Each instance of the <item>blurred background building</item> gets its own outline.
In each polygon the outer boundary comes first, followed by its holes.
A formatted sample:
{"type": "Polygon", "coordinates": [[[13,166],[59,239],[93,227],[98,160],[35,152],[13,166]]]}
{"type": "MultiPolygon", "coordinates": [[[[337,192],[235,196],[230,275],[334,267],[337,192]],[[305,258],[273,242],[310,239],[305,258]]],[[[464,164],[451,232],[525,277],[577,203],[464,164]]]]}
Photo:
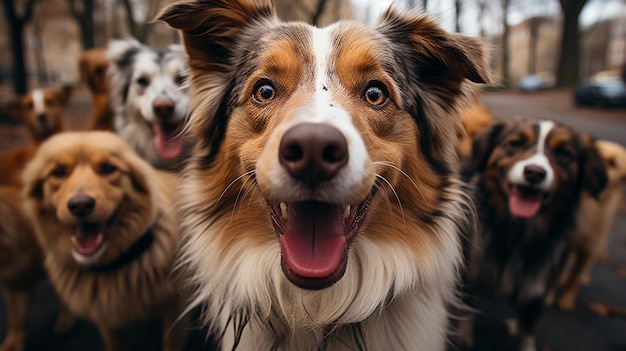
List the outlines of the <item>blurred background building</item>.
{"type": "MultiPolygon", "coordinates": [[[[596,74],[610,72],[621,75],[626,59],[626,0],[440,0],[396,0],[397,4],[424,8],[437,17],[446,29],[485,37],[492,47],[492,66],[499,85],[514,86],[525,76],[537,74],[555,79],[558,69],[565,11],[561,5],[568,2],[583,4],[579,19],[580,43],[577,81],[596,74]]],[[[11,7],[17,17],[23,19],[24,62],[28,86],[48,85],[54,83],[79,81],[76,66],[78,56],[84,49],[106,45],[110,39],[132,36],[149,45],[160,47],[179,41],[178,34],[162,23],[152,21],[159,9],[173,0],[4,0],[0,16],[8,19],[0,23],[0,83],[8,83],[16,72],[10,38],[13,28],[7,12],[11,7]],[[23,17],[30,12],[28,18],[23,17]]],[[[277,12],[282,19],[299,20],[323,26],[339,19],[355,18],[368,22],[373,21],[392,0],[276,0],[277,12]]]]}

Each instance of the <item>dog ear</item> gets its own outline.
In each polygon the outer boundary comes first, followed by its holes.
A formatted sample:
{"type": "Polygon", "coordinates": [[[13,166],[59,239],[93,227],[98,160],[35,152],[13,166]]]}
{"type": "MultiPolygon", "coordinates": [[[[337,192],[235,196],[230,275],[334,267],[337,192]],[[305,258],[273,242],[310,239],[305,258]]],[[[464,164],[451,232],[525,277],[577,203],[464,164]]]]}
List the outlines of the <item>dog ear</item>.
{"type": "Polygon", "coordinates": [[[476,172],[480,173],[485,171],[489,159],[500,137],[506,126],[506,122],[498,122],[480,131],[474,139],[472,147],[471,161],[470,163],[472,172],[476,172]]]}
{"type": "Polygon", "coordinates": [[[273,3],[268,0],[261,1],[245,0],[192,0],[175,3],[163,9],[156,18],[164,21],[174,28],[181,30],[187,52],[189,56],[189,65],[192,70],[219,72],[229,71],[230,61],[237,38],[245,27],[256,21],[275,18],[273,3]]]}
{"type": "Polygon", "coordinates": [[[405,64],[412,70],[407,74],[417,74],[417,79],[424,83],[432,82],[440,85],[442,80],[456,82],[457,86],[465,79],[478,83],[490,83],[490,77],[487,50],[485,44],[479,39],[456,33],[446,32],[432,19],[426,15],[412,15],[410,11],[401,13],[392,7],[383,14],[379,21],[379,29],[389,40],[399,57],[409,60],[405,64]]]}
{"type": "Polygon", "coordinates": [[[581,138],[582,147],[583,151],[580,156],[581,171],[580,178],[582,181],[582,186],[593,196],[597,198],[607,185],[608,181],[607,173],[603,158],[598,150],[594,139],[590,136],[584,133],[581,138]]]}
{"type": "Polygon", "coordinates": [[[151,165],[141,157],[124,141],[124,146],[121,148],[126,149],[124,153],[120,154],[123,158],[125,165],[128,169],[127,174],[136,190],[141,193],[146,194],[150,193],[151,189],[151,174],[155,171],[151,165]]]}
{"type": "Polygon", "coordinates": [[[376,29],[386,40],[387,47],[393,57],[393,65],[389,67],[390,72],[403,88],[402,95],[402,108],[412,115],[422,135],[427,136],[420,139],[420,147],[433,166],[441,172],[449,172],[453,167],[456,151],[450,140],[454,140],[454,125],[459,123],[458,112],[462,104],[469,102],[473,88],[469,82],[484,83],[490,82],[488,59],[486,47],[480,40],[459,34],[445,31],[430,16],[409,11],[400,11],[393,6],[380,17],[376,29]]]}
{"type": "Polygon", "coordinates": [[[4,103],[3,108],[5,110],[9,117],[10,117],[17,121],[22,121],[22,105],[21,100],[19,97],[15,97],[10,100],[4,103]]]}
{"type": "Polygon", "coordinates": [[[66,107],[69,103],[73,94],[73,87],[70,85],[66,84],[56,89],[54,92],[56,98],[60,103],[63,107],[66,107]]]}
{"type": "Polygon", "coordinates": [[[22,191],[23,197],[26,198],[43,199],[43,183],[44,181],[42,168],[40,164],[36,163],[38,161],[31,160],[24,168],[21,173],[22,191]]]}

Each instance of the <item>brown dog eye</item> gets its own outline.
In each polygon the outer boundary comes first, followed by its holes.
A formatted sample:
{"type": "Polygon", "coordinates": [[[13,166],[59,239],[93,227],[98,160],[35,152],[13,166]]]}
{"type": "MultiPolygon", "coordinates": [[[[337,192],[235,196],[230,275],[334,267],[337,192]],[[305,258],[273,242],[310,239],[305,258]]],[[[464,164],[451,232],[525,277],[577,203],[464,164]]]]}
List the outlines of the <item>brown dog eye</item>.
{"type": "Polygon", "coordinates": [[[266,103],[274,99],[276,95],[276,91],[274,87],[269,83],[265,82],[266,83],[259,84],[257,88],[255,89],[254,98],[257,102],[262,103],[266,103]]]}
{"type": "Polygon", "coordinates": [[[57,166],[51,171],[50,175],[55,178],[63,178],[67,176],[67,171],[65,167],[61,166],[57,166]]]}
{"type": "Polygon", "coordinates": [[[115,172],[117,169],[115,166],[109,163],[102,163],[99,167],[99,173],[103,175],[109,175],[115,172]]]}
{"type": "Polygon", "coordinates": [[[377,83],[371,85],[367,87],[364,94],[364,98],[367,103],[374,106],[379,106],[387,101],[387,95],[384,89],[377,83]]]}

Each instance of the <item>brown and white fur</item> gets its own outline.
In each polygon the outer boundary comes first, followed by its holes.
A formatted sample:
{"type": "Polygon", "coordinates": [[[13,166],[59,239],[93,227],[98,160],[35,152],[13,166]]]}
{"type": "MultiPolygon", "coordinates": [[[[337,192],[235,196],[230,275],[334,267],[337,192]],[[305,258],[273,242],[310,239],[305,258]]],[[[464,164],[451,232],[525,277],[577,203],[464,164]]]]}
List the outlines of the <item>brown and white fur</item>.
{"type": "Polygon", "coordinates": [[[11,185],[18,186],[20,182],[20,174],[24,166],[32,156],[38,145],[50,136],[65,129],[64,110],[70,102],[73,87],[66,85],[60,87],[44,89],[35,89],[28,93],[7,102],[6,107],[12,117],[21,121],[27,129],[28,144],[5,152],[0,155],[0,185],[11,185]]]}
{"type": "Polygon", "coordinates": [[[4,340],[0,345],[0,351],[19,351],[23,349],[26,326],[27,311],[37,283],[44,277],[43,258],[40,248],[35,237],[33,226],[24,213],[21,206],[20,188],[13,186],[1,186],[0,191],[0,287],[6,310],[7,332],[4,340]]]}
{"type": "MultiPolygon", "coordinates": [[[[599,154],[591,137],[580,133],[569,127],[552,121],[518,118],[493,124],[474,139],[472,165],[475,172],[476,196],[481,228],[480,245],[473,248],[469,268],[469,296],[502,296],[508,298],[514,314],[513,324],[519,333],[521,350],[535,350],[534,329],[543,309],[546,298],[556,286],[576,222],[579,200],[584,190],[597,197],[606,185],[606,174],[599,154]]],[[[459,332],[460,343],[472,344],[473,317],[462,320],[459,332]]]]}
{"type": "Polygon", "coordinates": [[[80,55],[78,63],[78,68],[81,80],[88,88],[92,97],[92,117],[86,128],[88,130],[114,130],[113,121],[113,110],[111,105],[110,90],[110,81],[107,71],[109,63],[107,57],[107,48],[101,47],[85,51],[80,55]]]}
{"type": "Polygon", "coordinates": [[[191,287],[191,308],[202,305],[207,324],[213,327],[223,350],[445,350],[449,303],[455,302],[455,287],[462,262],[460,238],[474,227],[473,208],[463,190],[456,171],[455,126],[459,124],[457,109],[464,97],[464,80],[487,81],[486,53],[480,40],[444,31],[430,18],[410,11],[389,10],[371,27],[349,20],[320,29],[300,22],[285,23],[276,18],[271,1],[229,0],[181,1],[164,9],[159,18],[181,30],[189,57],[192,116],[188,127],[198,141],[185,174],[182,195],[184,237],[178,270],[191,287]]]}
{"type": "Polygon", "coordinates": [[[178,180],[174,175],[157,171],[141,158],[120,138],[109,131],[60,133],[43,143],[25,170],[23,195],[26,212],[33,221],[37,238],[42,247],[45,258],[44,264],[51,282],[61,299],[75,315],[85,318],[97,326],[109,351],[119,350],[122,344],[120,333],[123,328],[136,321],[158,316],[164,318],[163,350],[177,350],[182,342],[180,330],[171,326],[180,313],[178,295],[169,279],[179,235],[176,220],[174,202],[177,195],[178,180]]]}
{"type": "Polygon", "coordinates": [[[561,309],[570,311],[574,309],[576,297],[581,286],[586,282],[590,281],[590,273],[596,261],[607,254],[607,242],[609,233],[611,229],[615,214],[624,196],[624,186],[626,182],[626,149],[620,144],[606,140],[597,140],[596,145],[603,159],[607,171],[608,181],[606,189],[596,198],[588,192],[582,192],[580,206],[578,213],[578,226],[570,249],[572,269],[566,270],[566,279],[558,300],[558,305],[561,309]]]}
{"type": "Polygon", "coordinates": [[[183,137],[182,128],[186,119],[189,98],[185,83],[187,71],[183,48],[179,45],[171,45],[163,49],[152,48],[132,39],[110,41],[107,50],[107,58],[109,62],[108,72],[111,86],[111,101],[114,112],[114,131],[133,147],[137,153],[155,167],[163,169],[180,169],[187,156],[188,148],[183,137]]]}
{"type": "Polygon", "coordinates": [[[457,136],[460,139],[456,150],[461,161],[470,160],[472,153],[472,145],[475,137],[483,130],[495,122],[495,121],[488,106],[484,105],[477,98],[473,103],[462,110],[460,114],[460,118],[462,125],[462,129],[459,129],[457,136]]]}

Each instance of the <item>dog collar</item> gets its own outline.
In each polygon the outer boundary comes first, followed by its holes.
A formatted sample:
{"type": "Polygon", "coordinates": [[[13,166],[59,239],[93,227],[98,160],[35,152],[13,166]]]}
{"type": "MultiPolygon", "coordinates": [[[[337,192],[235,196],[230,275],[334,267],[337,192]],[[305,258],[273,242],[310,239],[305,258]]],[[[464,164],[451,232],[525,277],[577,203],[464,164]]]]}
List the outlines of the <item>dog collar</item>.
{"type": "Polygon", "coordinates": [[[102,265],[89,267],[88,270],[95,273],[104,273],[114,271],[128,264],[138,258],[151,247],[154,241],[154,235],[151,227],[146,233],[145,233],[126,251],[120,255],[114,260],[106,264],[102,265]]]}

